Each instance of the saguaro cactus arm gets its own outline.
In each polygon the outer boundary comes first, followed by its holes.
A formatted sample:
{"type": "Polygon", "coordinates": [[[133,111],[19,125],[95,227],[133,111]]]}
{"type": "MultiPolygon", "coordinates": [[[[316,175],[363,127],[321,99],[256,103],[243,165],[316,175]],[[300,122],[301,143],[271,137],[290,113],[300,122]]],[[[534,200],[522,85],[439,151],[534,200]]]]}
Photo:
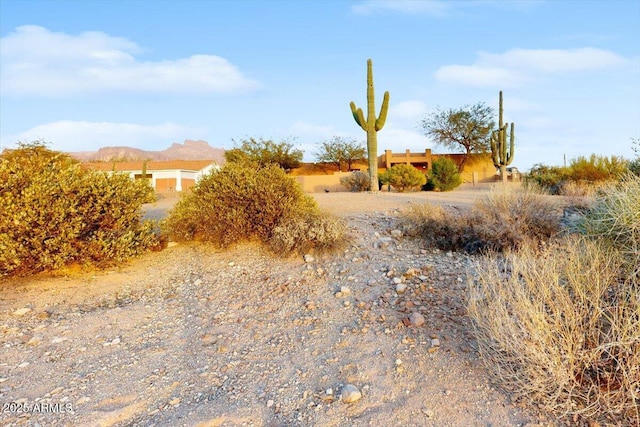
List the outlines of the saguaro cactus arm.
{"type": "Polygon", "coordinates": [[[367,129],[367,122],[365,121],[363,112],[361,108],[356,108],[356,104],[353,102],[351,102],[350,105],[353,116],[356,122],[366,133],[367,129]]]}
{"type": "Polygon", "coordinates": [[[382,129],[385,123],[387,115],[388,110],[389,96],[389,92],[385,91],[381,108],[379,116],[376,120],[375,125],[375,130],[378,131],[382,129]]]}

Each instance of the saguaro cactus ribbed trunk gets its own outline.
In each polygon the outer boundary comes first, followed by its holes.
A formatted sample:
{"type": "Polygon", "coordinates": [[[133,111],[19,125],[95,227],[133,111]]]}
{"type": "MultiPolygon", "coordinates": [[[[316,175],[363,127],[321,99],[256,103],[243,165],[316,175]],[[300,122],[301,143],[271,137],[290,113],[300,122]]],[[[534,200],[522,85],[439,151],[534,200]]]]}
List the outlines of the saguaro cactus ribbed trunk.
{"type": "Polygon", "coordinates": [[[356,122],[367,134],[368,164],[371,184],[370,189],[373,193],[379,191],[378,183],[377,146],[377,132],[382,129],[385,123],[388,109],[389,97],[389,91],[385,92],[379,116],[376,118],[375,112],[374,89],[372,67],[372,60],[368,58],[367,65],[367,117],[365,121],[363,112],[361,108],[357,108],[354,102],[349,103],[354,118],[356,122]]]}
{"type": "Polygon", "coordinates": [[[502,180],[503,183],[507,181],[506,167],[512,163],[514,154],[514,125],[512,122],[510,128],[509,137],[510,141],[509,145],[509,149],[507,152],[507,131],[508,123],[503,123],[503,99],[502,90],[499,93],[499,125],[498,129],[493,131],[490,142],[491,144],[492,159],[495,167],[499,167],[502,180]]]}

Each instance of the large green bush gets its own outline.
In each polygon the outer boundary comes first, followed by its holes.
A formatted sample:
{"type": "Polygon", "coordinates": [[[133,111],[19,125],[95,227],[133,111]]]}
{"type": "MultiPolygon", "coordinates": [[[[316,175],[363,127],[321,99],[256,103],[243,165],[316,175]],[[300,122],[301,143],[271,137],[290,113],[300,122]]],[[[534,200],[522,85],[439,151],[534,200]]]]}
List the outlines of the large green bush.
{"type": "Polygon", "coordinates": [[[428,187],[442,191],[450,191],[458,187],[462,183],[457,164],[449,158],[445,157],[441,157],[433,162],[431,170],[428,175],[428,187]]]}
{"type": "Polygon", "coordinates": [[[41,142],[20,144],[18,149],[7,149],[0,156],[0,275],[17,274],[29,274],[61,267],[72,262],[98,264],[113,261],[119,261],[143,252],[158,244],[153,223],[141,220],[141,205],[155,200],[153,189],[144,181],[133,181],[127,176],[120,174],[109,174],[83,169],[80,163],[65,154],[50,150],[41,142]]]}
{"type": "Polygon", "coordinates": [[[418,189],[426,183],[426,176],[420,171],[411,165],[403,164],[396,164],[381,174],[380,175],[380,182],[384,184],[390,184],[399,192],[403,192],[407,190],[414,190],[418,189]]]}
{"type": "Polygon", "coordinates": [[[244,241],[257,240],[272,246],[275,252],[284,253],[316,247],[327,249],[341,244],[343,239],[342,233],[320,232],[317,227],[331,227],[334,223],[330,221],[321,223],[318,219],[329,214],[320,214],[314,199],[303,193],[299,184],[279,167],[273,164],[256,169],[241,163],[228,163],[221,169],[210,173],[197,183],[188,194],[181,199],[170,213],[163,226],[172,239],[180,241],[196,240],[207,242],[221,248],[244,241]],[[270,244],[274,238],[278,241],[270,244]],[[287,236],[288,230],[293,235],[287,236]]]}

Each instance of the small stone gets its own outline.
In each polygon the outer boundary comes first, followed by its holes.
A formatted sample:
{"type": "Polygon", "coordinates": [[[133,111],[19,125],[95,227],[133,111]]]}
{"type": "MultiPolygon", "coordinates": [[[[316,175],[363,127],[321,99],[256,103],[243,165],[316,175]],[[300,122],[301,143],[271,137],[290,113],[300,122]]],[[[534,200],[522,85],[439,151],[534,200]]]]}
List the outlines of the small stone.
{"type": "Polygon", "coordinates": [[[26,344],[30,346],[36,346],[40,344],[42,340],[40,337],[36,336],[35,336],[31,338],[26,344]]]}
{"type": "Polygon", "coordinates": [[[270,399],[269,399],[266,404],[266,407],[269,408],[273,407],[274,403],[275,404],[274,400],[270,399]]]}
{"type": "Polygon", "coordinates": [[[402,237],[403,233],[402,231],[398,229],[393,229],[395,230],[391,230],[390,233],[393,238],[398,239],[402,237]]]}
{"type": "Polygon", "coordinates": [[[416,268],[410,268],[402,275],[407,278],[417,276],[420,274],[420,270],[416,268]]]}
{"type": "Polygon", "coordinates": [[[440,346],[440,342],[439,339],[435,338],[433,339],[431,339],[431,346],[434,347],[438,347],[440,346]]]}
{"type": "Polygon", "coordinates": [[[421,326],[425,324],[425,319],[423,315],[417,312],[414,312],[409,315],[409,321],[411,325],[417,327],[421,326]]]}
{"type": "Polygon", "coordinates": [[[51,342],[53,344],[55,344],[63,342],[68,340],[68,338],[64,337],[54,337],[51,342]]]}
{"type": "Polygon", "coordinates": [[[29,312],[31,311],[31,309],[26,307],[18,309],[12,313],[14,314],[12,315],[19,316],[23,316],[29,312]]]}
{"type": "Polygon", "coordinates": [[[398,284],[402,283],[402,279],[399,277],[394,277],[392,280],[394,284],[398,284]]]}
{"type": "Polygon", "coordinates": [[[345,286],[342,286],[340,290],[343,296],[350,295],[352,292],[350,288],[345,286]]]}
{"type": "Polygon", "coordinates": [[[194,285],[196,286],[200,286],[203,282],[201,279],[197,279],[194,281],[194,285]]]}
{"type": "Polygon", "coordinates": [[[23,368],[29,365],[31,363],[27,362],[23,362],[19,364],[18,367],[19,368],[23,368]]]}
{"type": "Polygon", "coordinates": [[[347,403],[352,403],[357,401],[361,399],[362,395],[359,389],[355,386],[351,384],[346,384],[342,389],[341,394],[341,398],[342,402],[347,403]]]}
{"type": "Polygon", "coordinates": [[[435,416],[435,412],[433,410],[427,409],[422,409],[423,414],[428,418],[433,418],[435,416]]]}
{"type": "Polygon", "coordinates": [[[312,255],[308,254],[305,254],[303,258],[306,263],[311,263],[315,261],[315,259],[312,255]]]}
{"type": "Polygon", "coordinates": [[[181,401],[180,398],[176,397],[169,401],[169,403],[170,405],[175,406],[179,405],[181,401]]]}
{"type": "Polygon", "coordinates": [[[407,285],[403,283],[398,283],[400,284],[397,284],[395,289],[398,294],[402,294],[406,291],[407,287],[407,285]]]}

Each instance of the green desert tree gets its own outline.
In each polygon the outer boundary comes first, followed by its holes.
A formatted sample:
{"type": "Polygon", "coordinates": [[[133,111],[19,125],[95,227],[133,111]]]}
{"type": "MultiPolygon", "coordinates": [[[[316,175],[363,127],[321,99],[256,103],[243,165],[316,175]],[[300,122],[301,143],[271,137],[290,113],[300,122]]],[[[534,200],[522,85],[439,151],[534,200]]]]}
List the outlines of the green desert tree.
{"type": "Polygon", "coordinates": [[[430,114],[423,119],[420,125],[425,135],[431,137],[436,144],[455,150],[462,150],[464,154],[458,166],[459,171],[463,170],[467,160],[472,153],[487,153],[490,149],[490,142],[491,132],[494,127],[493,114],[493,109],[483,103],[479,103],[472,106],[464,106],[458,109],[438,110],[430,114]]]}
{"type": "Polygon", "coordinates": [[[316,157],[319,162],[323,162],[335,164],[341,172],[342,168],[342,164],[346,164],[348,172],[355,161],[365,160],[367,151],[363,143],[351,138],[346,138],[335,136],[330,140],[323,142],[319,150],[316,154],[316,157]]]}
{"type": "Polygon", "coordinates": [[[270,139],[257,139],[253,138],[244,139],[239,142],[234,141],[235,147],[225,152],[225,161],[232,163],[250,163],[260,167],[264,167],[271,164],[275,164],[279,166],[283,169],[288,170],[299,167],[303,157],[303,151],[295,148],[293,143],[289,140],[284,140],[279,142],[275,142],[270,139]]]}

